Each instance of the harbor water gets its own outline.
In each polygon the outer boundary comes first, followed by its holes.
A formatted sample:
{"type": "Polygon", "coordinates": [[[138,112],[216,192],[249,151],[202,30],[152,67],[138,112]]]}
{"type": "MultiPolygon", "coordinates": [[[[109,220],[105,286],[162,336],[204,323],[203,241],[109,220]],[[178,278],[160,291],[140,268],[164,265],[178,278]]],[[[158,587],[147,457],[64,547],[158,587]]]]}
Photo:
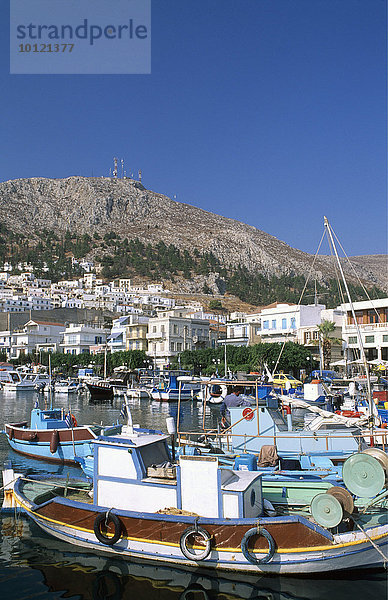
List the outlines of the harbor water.
{"type": "MultiPolygon", "coordinates": [[[[202,568],[187,570],[148,562],[126,561],[83,551],[46,535],[33,523],[21,515],[6,515],[0,516],[0,597],[9,600],[54,600],[62,598],[73,600],[201,600],[253,599],[274,600],[352,600],[356,597],[366,600],[388,600],[387,572],[354,572],[328,577],[299,578],[240,575],[213,572],[202,568]]],[[[120,414],[122,399],[118,398],[108,403],[91,403],[88,394],[71,394],[70,408],[80,424],[98,423],[109,424],[122,420],[120,414]]],[[[131,411],[134,424],[166,431],[166,418],[170,416],[177,418],[177,403],[161,403],[148,400],[131,400],[131,411]]],[[[0,434],[0,465],[10,459],[15,471],[30,474],[57,473],[63,476],[67,474],[80,476],[81,471],[76,467],[53,465],[23,457],[10,450],[5,435],[0,434]]],[[[29,420],[31,411],[38,396],[36,392],[0,393],[0,429],[7,422],[29,420]]],[[[180,411],[179,419],[182,430],[201,430],[203,415],[201,403],[183,402],[180,411]]],[[[215,425],[218,418],[219,406],[208,408],[207,421],[215,425]]],[[[54,398],[55,407],[69,408],[69,397],[59,395],[54,398]]],[[[40,406],[44,408],[44,398],[39,396],[40,406]]]]}

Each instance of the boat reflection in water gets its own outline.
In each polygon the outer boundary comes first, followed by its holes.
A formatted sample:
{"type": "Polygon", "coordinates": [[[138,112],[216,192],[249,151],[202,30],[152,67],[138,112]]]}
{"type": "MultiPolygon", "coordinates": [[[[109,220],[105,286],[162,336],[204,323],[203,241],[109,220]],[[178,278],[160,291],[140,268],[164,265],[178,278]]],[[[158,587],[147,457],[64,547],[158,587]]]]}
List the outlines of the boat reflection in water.
{"type": "Polygon", "coordinates": [[[17,590],[17,585],[23,578],[9,576],[1,578],[3,597],[11,599],[22,598],[56,599],[60,597],[88,600],[241,600],[249,599],[282,600],[298,599],[303,600],[353,600],[355,593],[365,600],[369,598],[384,598],[386,593],[386,575],[382,573],[368,574],[363,578],[362,574],[327,578],[311,578],[241,575],[235,573],[209,574],[207,570],[175,568],[136,561],[127,561],[97,556],[93,553],[69,551],[71,545],[48,537],[32,522],[19,515],[19,519],[1,517],[2,552],[0,558],[0,573],[7,571],[1,567],[1,563],[21,567],[39,572],[38,580],[34,577],[33,589],[26,591],[26,582],[23,583],[23,596],[17,590]]]}

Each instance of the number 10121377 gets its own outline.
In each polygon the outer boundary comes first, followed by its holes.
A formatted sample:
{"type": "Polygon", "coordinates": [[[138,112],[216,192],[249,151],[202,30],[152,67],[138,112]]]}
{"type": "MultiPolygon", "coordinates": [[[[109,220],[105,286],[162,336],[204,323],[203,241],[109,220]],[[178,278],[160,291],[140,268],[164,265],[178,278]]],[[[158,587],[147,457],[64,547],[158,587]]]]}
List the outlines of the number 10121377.
{"type": "Polygon", "coordinates": [[[52,53],[68,52],[71,53],[75,45],[74,43],[63,43],[59,44],[57,43],[53,44],[49,43],[36,43],[32,44],[26,43],[24,44],[19,44],[19,52],[23,52],[30,53],[30,52],[37,53],[41,53],[45,52],[52,53]]]}

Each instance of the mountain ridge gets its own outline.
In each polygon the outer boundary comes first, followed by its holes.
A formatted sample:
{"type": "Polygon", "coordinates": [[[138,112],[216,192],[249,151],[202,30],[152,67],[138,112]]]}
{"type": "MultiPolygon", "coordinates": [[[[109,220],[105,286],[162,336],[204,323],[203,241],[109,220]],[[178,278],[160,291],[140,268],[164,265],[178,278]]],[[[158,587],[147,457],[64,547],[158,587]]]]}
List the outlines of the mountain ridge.
{"type": "MultiPolygon", "coordinates": [[[[44,229],[54,229],[59,237],[69,231],[79,234],[100,235],[113,231],[122,238],[141,239],[145,243],[154,244],[161,241],[192,253],[194,247],[202,252],[212,252],[226,268],[240,265],[252,273],[261,273],[267,277],[296,273],[307,277],[312,271],[313,256],[295,248],[258,228],[172,199],[162,194],[146,189],[140,182],[130,179],[73,176],[64,179],[34,178],[12,180],[0,183],[0,222],[15,233],[21,233],[37,240],[44,229]]],[[[363,284],[367,286],[375,285],[388,292],[385,255],[365,255],[352,258],[352,262],[363,284]]],[[[323,282],[335,276],[330,256],[318,256],[315,260],[314,277],[323,282]]],[[[344,269],[351,282],[358,280],[352,271],[344,262],[344,269]]]]}

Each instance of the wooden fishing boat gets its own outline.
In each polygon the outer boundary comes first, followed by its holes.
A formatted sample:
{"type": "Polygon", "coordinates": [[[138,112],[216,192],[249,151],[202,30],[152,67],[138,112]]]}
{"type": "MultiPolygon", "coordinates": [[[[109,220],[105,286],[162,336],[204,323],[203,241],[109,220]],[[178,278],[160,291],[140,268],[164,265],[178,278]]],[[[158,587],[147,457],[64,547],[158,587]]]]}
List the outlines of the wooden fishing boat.
{"type": "Polygon", "coordinates": [[[70,412],[66,415],[62,409],[43,410],[35,407],[31,412],[30,425],[26,422],[12,423],[5,424],[4,430],[11,448],[21,454],[51,462],[77,464],[76,456],[84,457],[91,454],[91,442],[102,434],[107,435],[119,433],[122,425],[103,426],[95,424],[91,425],[78,425],[74,416],[70,412]]]}
{"type": "Polygon", "coordinates": [[[93,442],[95,467],[93,480],[88,488],[85,481],[69,480],[60,482],[57,478],[17,478],[13,493],[15,501],[45,532],[77,546],[127,559],[138,558],[195,568],[199,567],[238,572],[281,574],[304,574],[382,567],[387,563],[388,538],[387,483],[388,459],[386,454],[359,453],[349,458],[345,487],[334,486],[314,496],[309,507],[295,509],[288,503],[268,505],[263,492],[262,472],[239,471],[221,468],[217,456],[180,456],[176,465],[172,461],[167,442],[168,435],[126,426],[120,435],[113,437],[100,437],[93,442]],[[354,510],[354,494],[362,496],[363,511],[354,510]],[[198,490],[197,481],[201,481],[201,494],[198,490]]]}

